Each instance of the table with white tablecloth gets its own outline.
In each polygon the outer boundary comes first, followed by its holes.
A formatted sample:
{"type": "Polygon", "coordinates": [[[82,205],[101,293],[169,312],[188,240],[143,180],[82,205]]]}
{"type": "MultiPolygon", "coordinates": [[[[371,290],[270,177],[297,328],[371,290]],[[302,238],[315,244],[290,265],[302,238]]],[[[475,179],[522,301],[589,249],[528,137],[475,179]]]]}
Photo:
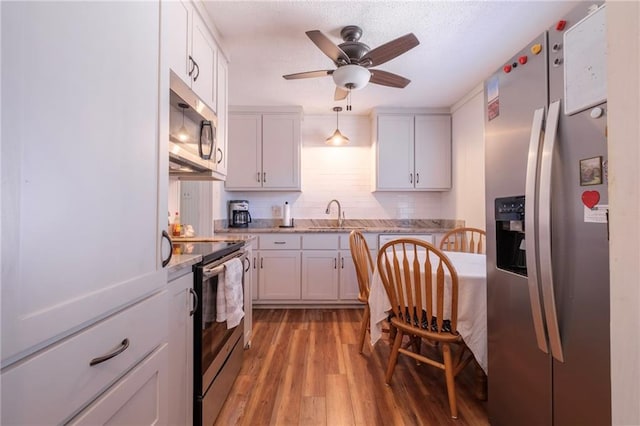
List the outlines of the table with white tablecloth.
{"type": "MultiPolygon", "coordinates": [[[[485,373],[487,373],[487,325],[486,292],[486,255],[456,252],[444,252],[451,261],[458,274],[458,320],[457,329],[485,373]]],[[[369,303],[371,315],[371,325],[370,329],[371,343],[375,344],[380,338],[382,333],[382,323],[388,318],[388,312],[391,308],[385,289],[376,267],[373,274],[370,288],[369,303]]],[[[450,276],[446,274],[445,283],[450,287],[450,276]]],[[[432,263],[437,264],[438,258],[432,254],[432,263]]]]}

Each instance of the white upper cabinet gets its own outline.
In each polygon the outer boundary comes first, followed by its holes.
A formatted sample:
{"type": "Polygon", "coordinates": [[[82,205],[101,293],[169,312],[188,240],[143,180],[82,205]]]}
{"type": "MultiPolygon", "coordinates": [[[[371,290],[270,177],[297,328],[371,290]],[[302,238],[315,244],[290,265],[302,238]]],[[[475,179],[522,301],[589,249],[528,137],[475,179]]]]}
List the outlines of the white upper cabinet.
{"type": "Polygon", "coordinates": [[[227,175],[227,167],[228,161],[227,157],[228,151],[228,64],[226,58],[221,54],[218,55],[217,90],[217,116],[218,120],[217,133],[217,143],[215,156],[216,164],[216,170],[223,175],[227,175]]]}
{"type": "Polygon", "coordinates": [[[375,191],[412,191],[416,190],[429,191],[449,190],[451,186],[451,117],[447,114],[419,114],[400,113],[396,114],[379,114],[374,117],[374,131],[376,155],[375,191]]]}
{"type": "MultiPolygon", "coordinates": [[[[160,92],[159,70],[160,22],[160,4],[151,2],[3,2],[2,7],[2,218],[2,363],[3,367],[107,316],[166,285],[167,275],[162,266],[162,230],[166,227],[167,183],[166,147],[159,140],[158,106],[168,101],[168,90],[160,92]]],[[[165,243],[166,256],[170,250],[165,243]]]]}
{"type": "Polygon", "coordinates": [[[415,189],[434,190],[451,190],[451,153],[452,149],[451,138],[451,117],[447,115],[416,115],[414,119],[414,126],[415,144],[414,149],[415,157],[414,161],[416,174],[415,189]]]}
{"type": "Polygon", "coordinates": [[[211,108],[217,112],[217,61],[218,47],[205,22],[189,0],[179,0],[161,3],[166,7],[169,32],[168,45],[169,67],[211,108]]]}
{"type": "Polygon", "coordinates": [[[225,184],[226,190],[300,190],[300,113],[263,113],[231,112],[229,116],[228,153],[228,174],[225,184]]]}

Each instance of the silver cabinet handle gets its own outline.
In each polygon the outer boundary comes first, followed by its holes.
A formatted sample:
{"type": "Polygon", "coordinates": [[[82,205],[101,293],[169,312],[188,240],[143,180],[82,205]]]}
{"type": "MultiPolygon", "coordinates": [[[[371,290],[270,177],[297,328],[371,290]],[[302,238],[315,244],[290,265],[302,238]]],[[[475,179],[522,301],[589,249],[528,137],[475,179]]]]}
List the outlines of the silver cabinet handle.
{"type": "Polygon", "coordinates": [[[413,183],[413,175],[411,172],[409,175],[410,179],[410,183],[414,184],[413,183]]]}
{"type": "Polygon", "coordinates": [[[197,294],[194,290],[193,288],[189,288],[189,291],[190,293],[193,297],[193,307],[189,314],[189,316],[193,316],[199,304],[199,300],[197,294]]]}
{"type": "Polygon", "coordinates": [[[261,182],[261,173],[259,172],[257,172],[257,182],[261,182]]]}
{"type": "Polygon", "coordinates": [[[332,259],[334,260],[334,269],[337,269],[337,260],[336,258],[332,259]]]}
{"type": "Polygon", "coordinates": [[[260,269],[263,269],[263,262],[264,258],[260,258],[260,269]]]}
{"type": "Polygon", "coordinates": [[[197,80],[199,76],[199,65],[194,61],[195,68],[196,70],[196,74],[193,78],[194,83],[197,80]]]}
{"type": "Polygon", "coordinates": [[[275,241],[274,244],[281,245],[286,244],[286,242],[284,241],[275,241]]]}
{"type": "Polygon", "coordinates": [[[419,173],[416,173],[416,184],[419,183],[419,173]]]}
{"type": "Polygon", "coordinates": [[[263,172],[263,183],[266,183],[267,182],[266,177],[266,172],[263,172]]]}
{"type": "Polygon", "coordinates": [[[245,257],[243,260],[243,264],[246,259],[247,262],[247,266],[245,270],[244,268],[244,272],[248,272],[251,266],[251,261],[247,258],[245,257]]]}
{"type": "Polygon", "coordinates": [[[344,257],[341,257],[341,269],[344,269],[344,257]]]}
{"type": "Polygon", "coordinates": [[[548,354],[548,348],[542,316],[539,288],[538,269],[536,255],[537,239],[535,198],[536,200],[536,178],[538,162],[538,155],[543,123],[544,113],[544,109],[540,108],[534,112],[529,145],[525,190],[525,228],[526,232],[525,237],[526,259],[528,287],[534,327],[538,348],[548,354]]]}
{"type": "Polygon", "coordinates": [[[217,152],[220,154],[220,158],[217,162],[217,164],[220,164],[222,162],[223,158],[223,151],[219,148],[217,148],[217,152]]]}
{"type": "Polygon", "coordinates": [[[125,351],[129,346],[129,339],[125,338],[118,347],[111,352],[105,355],[92,359],[89,364],[92,366],[99,364],[115,357],[125,351]]]}
{"type": "Polygon", "coordinates": [[[539,189],[538,222],[540,277],[547,329],[552,356],[560,362],[564,362],[562,345],[559,330],[554,291],[553,266],[551,250],[551,180],[554,148],[557,138],[557,132],[560,110],[560,101],[555,101],[549,106],[544,135],[540,166],[539,189]]]}
{"type": "Polygon", "coordinates": [[[256,266],[256,257],[253,257],[253,269],[254,269],[258,268],[256,266]]]}

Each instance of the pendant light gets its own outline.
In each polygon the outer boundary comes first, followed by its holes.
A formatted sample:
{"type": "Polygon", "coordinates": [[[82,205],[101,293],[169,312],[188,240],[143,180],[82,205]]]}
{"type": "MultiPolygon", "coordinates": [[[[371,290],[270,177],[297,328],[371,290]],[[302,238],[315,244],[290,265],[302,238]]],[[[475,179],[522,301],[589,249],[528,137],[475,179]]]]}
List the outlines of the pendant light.
{"type": "Polygon", "coordinates": [[[326,139],[325,143],[328,145],[337,146],[341,146],[349,144],[349,139],[345,136],[340,133],[338,126],[338,115],[341,110],[342,112],[342,107],[334,107],[333,109],[336,113],[336,129],[334,133],[330,137],[326,139]]]}
{"type": "Polygon", "coordinates": [[[182,110],[182,125],[181,127],[178,131],[177,136],[180,141],[185,142],[189,140],[190,136],[184,124],[185,112],[186,109],[189,108],[189,105],[184,103],[178,103],[178,108],[179,106],[182,110]]]}

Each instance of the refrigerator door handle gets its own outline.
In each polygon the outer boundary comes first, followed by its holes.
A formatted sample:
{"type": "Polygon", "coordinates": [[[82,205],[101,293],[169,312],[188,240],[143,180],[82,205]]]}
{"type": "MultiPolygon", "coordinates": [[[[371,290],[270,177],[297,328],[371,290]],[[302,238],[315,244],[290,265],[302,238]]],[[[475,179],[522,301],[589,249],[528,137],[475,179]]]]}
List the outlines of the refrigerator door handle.
{"type": "Polygon", "coordinates": [[[559,331],[558,320],[555,300],[551,246],[551,184],[554,148],[557,138],[557,133],[560,110],[560,101],[558,100],[549,105],[542,151],[539,184],[539,193],[538,216],[540,276],[548,336],[552,356],[560,362],[564,362],[562,344],[559,331]]]}
{"type": "Polygon", "coordinates": [[[535,334],[539,349],[546,353],[549,353],[543,319],[540,297],[538,264],[536,254],[536,240],[537,236],[535,219],[536,215],[536,190],[538,163],[538,155],[544,119],[544,108],[539,108],[534,113],[530,138],[527,165],[525,195],[525,228],[526,232],[525,243],[525,247],[529,294],[535,334]]]}

